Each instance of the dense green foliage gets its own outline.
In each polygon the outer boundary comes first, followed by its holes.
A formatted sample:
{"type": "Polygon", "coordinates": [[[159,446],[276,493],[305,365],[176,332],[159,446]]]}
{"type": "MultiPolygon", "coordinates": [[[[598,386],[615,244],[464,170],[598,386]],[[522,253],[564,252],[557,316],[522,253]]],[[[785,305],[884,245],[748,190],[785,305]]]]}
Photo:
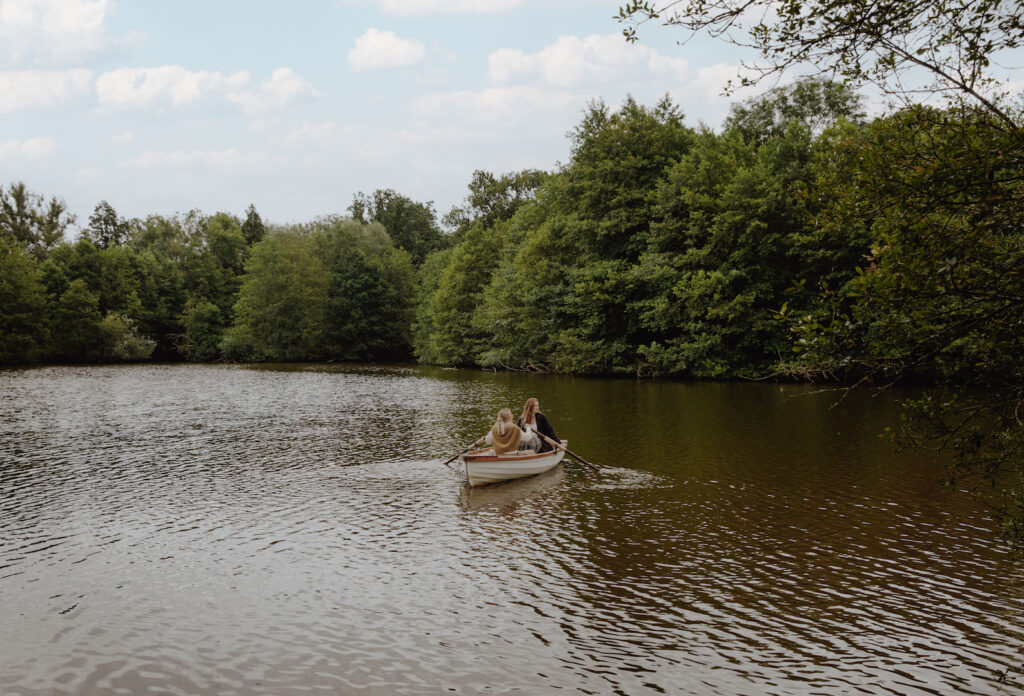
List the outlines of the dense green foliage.
{"type": "Polygon", "coordinates": [[[312,239],[300,231],[290,230],[272,234],[256,245],[246,265],[246,278],[239,292],[236,306],[237,320],[225,340],[229,357],[244,359],[279,361],[312,360],[322,359],[321,350],[327,299],[327,275],[322,261],[314,252],[312,239]]]}
{"type": "Polygon", "coordinates": [[[789,348],[791,335],[772,315],[784,304],[815,302],[815,287],[834,276],[851,277],[859,259],[870,247],[865,235],[838,230],[821,235],[814,225],[822,200],[817,187],[835,150],[831,139],[820,133],[827,122],[859,127],[846,118],[860,119],[857,97],[837,86],[814,81],[774,91],[761,100],[737,106],[723,133],[687,128],[677,108],[667,99],[649,109],[629,99],[617,112],[600,103],[592,105],[572,135],[572,159],[560,170],[538,182],[530,196],[500,217],[483,205],[460,210],[479,211],[440,271],[436,264],[430,268],[430,293],[421,293],[415,337],[418,357],[434,362],[582,373],[726,377],[767,372],[789,348]]]}
{"type": "Polygon", "coordinates": [[[463,205],[453,207],[444,217],[444,224],[454,230],[453,238],[456,242],[461,241],[463,234],[478,221],[488,227],[500,220],[509,218],[524,203],[531,199],[537,187],[541,185],[547,177],[547,173],[537,170],[524,170],[497,176],[487,171],[477,170],[473,174],[468,186],[469,190],[463,205]]]}
{"type": "Polygon", "coordinates": [[[629,99],[616,111],[599,102],[592,104],[570,136],[571,158],[556,172],[473,173],[466,200],[443,217],[450,234],[442,233],[432,204],[416,202],[389,189],[354,196],[347,218],[329,216],[304,224],[268,229],[252,205],[242,220],[226,213],[124,220],[105,200],[99,204],[75,242],[54,243],[52,220],[69,223],[56,198],[49,205],[18,183],[12,187],[2,228],[8,280],[4,287],[4,362],[159,359],[214,360],[401,360],[413,355],[423,362],[579,373],[725,377],[766,373],[790,347],[790,333],[773,312],[784,306],[814,308],[822,283],[834,286],[850,278],[870,246],[865,227],[834,225],[827,234],[817,222],[841,156],[830,123],[859,132],[859,99],[847,89],[820,80],[775,90],[758,100],[735,106],[723,132],[690,128],[670,99],[648,108],[629,99]]]}
{"type": "Polygon", "coordinates": [[[56,198],[48,204],[18,183],[0,196],[6,212],[0,219],[0,363],[130,361],[151,359],[220,360],[397,360],[409,357],[416,279],[410,255],[396,247],[382,225],[330,217],[307,225],[268,230],[252,205],[243,221],[225,212],[206,217],[194,211],[182,216],[125,220],[105,201],[99,204],[77,240],[57,243],[70,221],[56,198]]]}
{"type": "Polygon", "coordinates": [[[376,222],[385,228],[395,246],[409,253],[415,265],[419,266],[429,253],[445,246],[445,240],[438,224],[432,202],[422,203],[416,202],[390,189],[376,191],[371,195],[357,193],[348,209],[354,220],[363,223],[376,222]]]}
{"type": "MultiPolygon", "coordinates": [[[[1015,353],[1005,341],[995,342],[984,358],[963,348],[964,318],[937,328],[917,314],[902,325],[884,312],[922,307],[948,319],[956,293],[943,289],[944,306],[912,291],[929,284],[937,256],[949,256],[952,288],[964,289],[963,273],[988,273],[990,296],[1007,299],[1013,257],[1014,215],[1005,211],[985,244],[957,252],[974,220],[987,212],[963,207],[983,195],[989,208],[1009,205],[1014,151],[994,123],[950,111],[910,109],[865,124],[856,94],[832,83],[808,79],[735,106],[721,131],[689,127],[668,98],[649,108],[629,99],[617,110],[594,102],[571,134],[571,157],[556,172],[474,173],[465,203],[445,216],[453,234],[441,234],[433,208],[386,189],[354,197],[350,218],[332,217],[269,231],[251,205],[244,221],[225,213],[125,220],[102,201],[76,242],[53,243],[53,219],[68,224],[60,201],[45,202],[18,183],[9,188],[3,223],[3,362],[159,359],[216,360],[398,360],[413,356],[424,362],[577,373],[729,377],[769,375],[783,358],[790,370],[794,334],[802,363],[844,377],[905,345],[899,365],[912,363],[919,378],[954,375],[967,385],[1010,370],[995,353],[1015,353]],[[933,187],[940,175],[963,209],[935,208],[933,187]],[[968,184],[1002,156],[990,180],[999,190],[973,191],[968,184]],[[901,285],[882,284],[885,269],[899,267],[901,285]],[[958,363],[942,340],[959,345],[958,363]]],[[[990,327],[1001,318],[975,300],[976,320],[990,327]]]]}
{"type": "Polygon", "coordinates": [[[415,275],[410,254],[394,245],[385,228],[378,223],[362,224],[352,220],[335,220],[332,224],[317,230],[313,237],[316,253],[323,265],[327,276],[327,301],[323,323],[325,333],[323,351],[329,359],[350,361],[379,359],[394,360],[407,357],[411,351],[410,336],[415,288],[415,275]]]}
{"type": "Polygon", "coordinates": [[[74,222],[74,217],[67,213],[65,203],[55,197],[47,201],[40,195],[30,192],[23,182],[15,182],[5,189],[0,185],[0,232],[3,236],[22,244],[38,259],[43,259],[49,250],[62,240],[69,225],[74,222]]]}
{"type": "Polygon", "coordinates": [[[39,358],[42,346],[46,343],[48,328],[45,315],[46,301],[40,273],[28,250],[12,239],[3,236],[0,240],[0,319],[0,363],[32,362],[39,358]]]}

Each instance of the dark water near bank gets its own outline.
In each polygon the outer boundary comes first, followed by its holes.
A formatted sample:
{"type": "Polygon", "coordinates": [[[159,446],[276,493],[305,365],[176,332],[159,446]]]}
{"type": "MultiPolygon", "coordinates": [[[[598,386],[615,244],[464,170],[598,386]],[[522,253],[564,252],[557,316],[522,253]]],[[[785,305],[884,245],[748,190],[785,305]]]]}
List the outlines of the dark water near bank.
{"type": "Polygon", "coordinates": [[[938,487],[935,461],[894,452],[876,435],[898,418],[893,404],[863,395],[829,411],[832,396],[776,385],[658,383],[376,367],[137,366],[0,370],[0,695],[96,694],[549,694],[1024,694],[1024,571],[1004,560],[992,523],[970,497],[938,487]],[[534,394],[574,450],[609,467],[597,475],[570,463],[536,479],[469,491],[440,461],[483,432],[500,406],[516,408],[534,394]]]}

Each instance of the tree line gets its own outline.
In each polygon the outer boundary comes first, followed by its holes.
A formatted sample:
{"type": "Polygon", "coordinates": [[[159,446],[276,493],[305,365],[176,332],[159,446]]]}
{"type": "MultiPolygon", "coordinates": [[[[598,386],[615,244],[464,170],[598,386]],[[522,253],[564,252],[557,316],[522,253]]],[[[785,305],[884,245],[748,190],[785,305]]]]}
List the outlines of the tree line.
{"type": "Polygon", "coordinates": [[[267,226],[252,205],[242,218],[224,212],[125,219],[102,201],[74,240],[66,239],[73,220],[58,197],[47,200],[19,182],[0,189],[0,362],[159,360],[417,360],[423,363],[572,373],[721,378],[762,376],[782,370],[852,377],[878,367],[867,362],[905,342],[909,353],[900,359],[917,378],[933,379],[955,371],[964,382],[978,383],[994,372],[1013,372],[999,356],[1018,355],[1019,315],[1008,321],[998,341],[991,334],[1019,298],[1018,171],[1012,136],[981,113],[916,106],[868,121],[855,91],[836,83],[810,78],[733,107],[721,130],[690,126],[669,98],[647,107],[629,98],[618,108],[592,102],[570,135],[570,158],[554,172],[474,173],[465,201],[440,219],[433,207],[387,189],[355,195],[345,215],[330,215],[302,224],[267,226]]]}
{"type": "Polygon", "coordinates": [[[416,263],[445,242],[431,205],[413,201],[390,190],[355,196],[348,215],[326,216],[304,224],[268,227],[252,205],[242,219],[224,212],[206,216],[195,210],[182,215],[124,219],[105,201],[99,203],[75,240],[65,238],[74,221],[59,198],[46,199],[19,182],[0,188],[0,363],[137,361],[150,359],[199,361],[400,360],[411,356],[411,326],[416,284],[416,263]]]}
{"type": "Polygon", "coordinates": [[[781,372],[855,377],[880,368],[871,361],[905,344],[902,363],[916,379],[948,377],[977,385],[1013,371],[1007,356],[1020,356],[1020,314],[1004,310],[1020,300],[1017,155],[1009,135],[980,113],[916,106],[868,120],[856,92],[836,82],[809,78],[733,106],[721,130],[690,126],[669,97],[649,107],[628,98],[618,109],[592,102],[570,135],[570,158],[554,172],[474,173],[464,202],[439,219],[432,203],[417,202],[390,189],[355,195],[346,213],[285,226],[266,225],[252,205],[242,218],[224,212],[125,219],[102,201],[74,240],[66,239],[73,220],[58,197],[47,200],[18,182],[0,189],[0,363],[157,360],[237,361],[376,360],[572,373],[715,378],[758,377],[781,372]],[[946,187],[945,206],[937,205],[935,186],[946,187]]]}

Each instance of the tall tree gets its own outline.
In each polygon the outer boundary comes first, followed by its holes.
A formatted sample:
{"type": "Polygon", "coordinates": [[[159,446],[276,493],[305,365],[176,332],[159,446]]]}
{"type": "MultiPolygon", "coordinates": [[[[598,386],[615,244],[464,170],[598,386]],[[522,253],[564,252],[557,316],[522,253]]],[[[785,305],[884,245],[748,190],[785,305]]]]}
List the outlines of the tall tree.
{"type": "Polygon", "coordinates": [[[818,135],[826,128],[840,119],[862,124],[865,117],[861,96],[848,85],[819,78],[800,79],[791,85],[772,89],[766,94],[732,106],[724,125],[725,130],[736,130],[748,141],[760,144],[773,138],[781,137],[792,124],[797,123],[808,127],[814,135],[818,135]]]}
{"type": "Polygon", "coordinates": [[[474,223],[479,222],[489,228],[499,221],[510,219],[519,207],[532,199],[536,191],[549,175],[544,171],[527,169],[498,176],[483,170],[475,170],[468,186],[469,191],[462,205],[453,207],[444,217],[444,224],[454,230],[456,240],[460,240],[465,233],[474,223]]]}
{"type": "Polygon", "coordinates": [[[100,326],[103,316],[100,311],[97,297],[90,292],[84,279],[76,278],[69,283],[66,290],[53,299],[51,313],[53,318],[52,327],[52,341],[49,347],[50,356],[58,360],[68,362],[91,362],[99,359],[103,352],[103,337],[100,326]]]}
{"type": "Polygon", "coordinates": [[[417,273],[417,291],[411,340],[415,356],[419,362],[427,364],[441,364],[443,360],[432,339],[438,330],[432,312],[432,298],[437,291],[444,273],[451,262],[454,248],[447,248],[433,252],[427,256],[417,273]]]}
{"type": "Polygon", "coordinates": [[[578,238],[582,249],[596,257],[635,260],[646,245],[651,206],[648,196],[664,172],[688,150],[694,134],[683,124],[683,115],[669,97],[665,97],[652,107],[645,107],[628,96],[621,108],[614,112],[603,102],[593,102],[571,134],[572,158],[565,170],[565,197],[579,219],[589,223],[593,228],[578,238]]]}
{"type": "Polygon", "coordinates": [[[6,188],[0,187],[0,236],[6,236],[24,244],[35,257],[40,260],[44,259],[50,250],[62,240],[68,227],[74,223],[75,217],[67,212],[66,205],[63,200],[53,197],[47,202],[43,196],[30,192],[23,182],[16,182],[6,188]]]}
{"type": "Polygon", "coordinates": [[[487,337],[487,332],[474,324],[473,317],[485,287],[490,280],[491,265],[502,247],[502,235],[499,229],[485,228],[482,223],[476,223],[467,233],[464,240],[452,253],[450,262],[440,276],[437,290],[430,299],[431,323],[434,329],[420,353],[436,357],[437,363],[451,365],[468,365],[473,363],[487,337]]]}
{"type": "Polygon", "coordinates": [[[284,361],[314,360],[322,358],[322,337],[327,296],[327,278],[322,261],[316,256],[311,238],[300,231],[281,231],[269,235],[254,246],[245,267],[246,272],[234,310],[235,322],[225,335],[223,345],[224,356],[232,359],[284,361]]]}
{"type": "Polygon", "coordinates": [[[35,260],[22,245],[9,238],[0,237],[0,364],[31,362],[39,359],[43,350],[47,326],[45,306],[45,296],[41,279],[35,260]]]}
{"type": "Polygon", "coordinates": [[[650,227],[654,214],[653,193],[659,181],[691,147],[694,136],[674,103],[667,96],[651,108],[639,104],[630,97],[616,113],[600,102],[592,104],[570,136],[573,156],[559,176],[551,182],[549,195],[555,199],[557,226],[566,239],[561,245],[566,282],[569,290],[560,306],[549,310],[565,317],[555,360],[564,369],[577,372],[636,372],[639,357],[636,349],[652,338],[631,305],[642,299],[643,285],[633,270],[650,241],[650,227]]]}
{"type": "Polygon", "coordinates": [[[395,245],[409,253],[415,265],[419,266],[430,252],[443,246],[442,234],[437,222],[433,202],[419,203],[391,189],[379,189],[368,195],[361,192],[357,193],[348,209],[354,219],[362,223],[378,222],[383,226],[395,245]]]}
{"type": "Polygon", "coordinates": [[[101,248],[107,248],[111,246],[119,246],[126,241],[129,233],[129,223],[120,217],[115,210],[107,201],[104,200],[97,204],[89,220],[89,225],[83,231],[83,235],[101,248]]]}
{"type": "Polygon", "coordinates": [[[870,246],[861,227],[832,230],[837,239],[812,232],[824,199],[812,192],[818,160],[835,152],[813,134],[827,124],[849,125],[844,116],[856,112],[857,97],[840,87],[833,90],[813,80],[776,90],[735,108],[724,133],[702,132],[691,150],[659,182],[650,243],[637,272],[644,285],[643,299],[633,305],[654,339],[641,349],[653,372],[714,377],[763,374],[789,349],[789,333],[772,316],[772,311],[786,303],[794,307],[806,307],[822,279],[831,277],[837,265],[845,270],[845,280],[870,246]],[[838,108],[824,109],[820,99],[828,94],[838,108]]]}
{"type": "Polygon", "coordinates": [[[361,225],[353,220],[341,220],[314,235],[314,243],[327,275],[327,300],[324,319],[324,351],[327,357],[338,360],[388,360],[407,359],[411,353],[410,334],[413,306],[415,277],[409,253],[394,247],[389,236],[380,224],[361,225]]]}
{"type": "Polygon", "coordinates": [[[183,330],[181,315],[188,299],[190,288],[185,285],[185,266],[193,252],[180,218],[168,218],[154,215],[134,223],[126,247],[133,252],[131,259],[139,283],[138,294],[143,308],[137,318],[140,331],[158,342],[153,355],[158,359],[176,359],[182,356],[175,346],[183,330]]]}
{"type": "Polygon", "coordinates": [[[247,242],[250,246],[263,239],[266,233],[266,228],[261,217],[253,204],[250,204],[246,211],[246,217],[241,226],[241,231],[247,242]]]}

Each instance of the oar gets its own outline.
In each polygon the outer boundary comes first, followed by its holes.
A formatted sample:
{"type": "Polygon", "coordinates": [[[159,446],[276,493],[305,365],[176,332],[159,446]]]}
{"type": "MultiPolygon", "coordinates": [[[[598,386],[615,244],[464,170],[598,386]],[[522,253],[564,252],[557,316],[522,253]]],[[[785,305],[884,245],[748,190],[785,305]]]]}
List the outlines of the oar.
{"type": "Polygon", "coordinates": [[[482,438],[479,438],[467,447],[456,454],[444,462],[442,463],[447,466],[451,462],[472,449],[476,446],[481,442],[482,438]]]}
{"type": "Polygon", "coordinates": [[[534,431],[536,433],[555,448],[560,448],[582,463],[586,465],[595,471],[600,471],[599,467],[591,463],[566,447],[561,443],[556,442],[542,433],[536,430],[534,431]]]}

